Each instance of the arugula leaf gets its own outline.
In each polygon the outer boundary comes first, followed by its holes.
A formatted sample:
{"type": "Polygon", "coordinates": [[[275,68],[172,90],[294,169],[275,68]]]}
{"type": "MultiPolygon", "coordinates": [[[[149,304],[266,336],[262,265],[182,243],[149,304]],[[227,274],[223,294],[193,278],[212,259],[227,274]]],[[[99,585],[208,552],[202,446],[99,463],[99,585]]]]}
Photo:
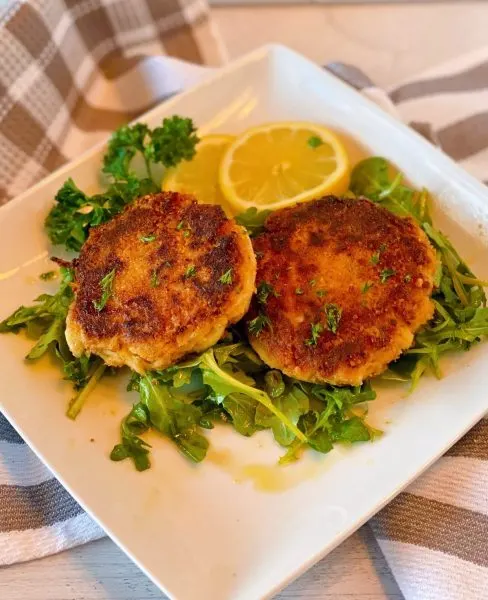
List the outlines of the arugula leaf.
{"type": "Polygon", "coordinates": [[[159,383],[147,373],[139,382],[139,390],[141,401],[149,411],[149,419],[152,426],[160,432],[172,439],[183,453],[195,462],[200,462],[205,457],[208,447],[208,440],[198,432],[198,426],[202,415],[201,410],[195,405],[182,402],[172,396],[168,385],[159,383]]]}
{"type": "MultiPolygon", "coordinates": [[[[337,388],[333,386],[309,384],[288,378],[278,371],[268,369],[246,342],[236,341],[237,333],[230,331],[224,343],[220,343],[200,355],[161,371],[157,371],[141,376],[134,373],[127,389],[140,391],[141,405],[148,411],[144,427],[156,429],[174,441],[183,453],[193,460],[203,460],[207,447],[207,440],[201,436],[199,427],[212,429],[215,420],[231,423],[239,434],[249,436],[262,429],[271,429],[276,441],[288,450],[281,462],[294,461],[307,445],[323,452],[329,451],[335,442],[349,443],[373,438],[376,433],[364,423],[364,416],[355,415],[355,404],[374,399],[375,395],[368,383],[361,388],[337,388]]],[[[136,441],[126,433],[122,423],[122,442],[114,448],[114,459],[120,460],[140,455],[142,440],[136,441]]],[[[147,460],[148,446],[143,446],[143,460],[147,460]]]]}
{"type": "Polygon", "coordinates": [[[233,426],[239,434],[249,437],[258,429],[256,419],[256,409],[260,406],[257,400],[246,395],[237,393],[230,394],[223,399],[222,406],[231,417],[233,426]]]}
{"type": "Polygon", "coordinates": [[[74,362],[77,364],[64,369],[65,373],[71,372],[75,382],[75,389],[79,390],[77,394],[70,401],[66,415],[71,419],[76,419],[88,397],[95,387],[100,379],[106,371],[107,366],[100,357],[89,357],[87,361],[71,361],[70,366],[74,362]],[[80,375],[83,374],[82,385],[80,375]]]}
{"type": "Polygon", "coordinates": [[[130,412],[124,419],[121,424],[121,443],[116,445],[113,449],[110,455],[111,460],[116,461],[120,461],[130,457],[133,461],[135,466],[138,471],[143,471],[150,468],[149,451],[150,445],[141,438],[139,436],[150,428],[149,419],[149,414],[147,409],[143,403],[139,402],[133,406],[130,412]]]}
{"type": "MultiPolygon", "coordinates": [[[[381,433],[369,427],[365,424],[364,418],[354,414],[353,408],[358,404],[376,399],[376,394],[368,382],[359,387],[339,387],[327,384],[313,384],[297,381],[296,383],[304,392],[307,396],[320,402],[312,406],[310,410],[301,416],[298,422],[298,426],[307,436],[309,445],[317,451],[324,453],[331,451],[334,442],[343,442],[350,443],[370,440],[381,433]]],[[[286,453],[280,460],[281,465],[297,460],[304,448],[304,444],[297,439],[290,444],[286,453]]]]}
{"type": "Polygon", "coordinates": [[[122,460],[126,458],[133,458],[138,470],[143,470],[149,467],[148,449],[149,445],[136,436],[152,428],[156,430],[172,440],[183,454],[195,462],[199,462],[205,458],[208,447],[208,441],[200,432],[200,422],[203,416],[202,410],[195,404],[183,402],[172,393],[173,387],[159,373],[147,373],[143,376],[134,374],[130,383],[130,389],[138,391],[140,395],[140,401],[123,421],[121,427],[121,443],[115,446],[111,455],[112,460],[122,460]],[[137,408],[137,414],[133,413],[137,408]]]}
{"type": "Polygon", "coordinates": [[[235,217],[235,221],[240,225],[245,227],[251,238],[255,237],[264,231],[264,224],[267,218],[271,214],[271,210],[258,211],[258,209],[254,207],[250,207],[245,212],[241,213],[235,217]]]}
{"type": "Polygon", "coordinates": [[[54,354],[60,361],[66,379],[71,380],[77,393],[70,403],[67,413],[70,418],[75,418],[80,411],[87,397],[105,371],[106,366],[100,358],[94,356],[75,358],[70,351],[65,338],[66,318],[69,307],[74,298],[71,286],[74,277],[73,272],[70,268],[60,267],[61,283],[57,294],[43,294],[36,299],[34,305],[29,307],[20,306],[12,315],[0,323],[0,333],[17,332],[24,328],[38,340],[25,358],[30,361],[36,360],[45,354],[48,350],[52,350],[54,354]]]}
{"type": "Polygon", "coordinates": [[[237,378],[220,367],[217,363],[212,348],[203,353],[198,360],[198,366],[202,372],[204,384],[210,386],[217,398],[225,399],[230,394],[238,393],[243,394],[257,401],[269,410],[297,437],[303,441],[306,441],[306,437],[297,428],[279,409],[275,407],[268,395],[262,390],[242,382],[237,378]]]}
{"type": "MultiPolygon", "coordinates": [[[[277,393],[276,388],[273,398],[273,404],[277,408],[295,425],[297,425],[300,417],[308,412],[309,408],[309,398],[294,382],[287,386],[283,384],[281,393],[277,393]]],[[[266,428],[271,428],[275,439],[279,444],[286,447],[296,440],[296,436],[285,426],[283,422],[262,405],[258,405],[256,412],[256,425],[266,428]]],[[[272,371],[265,374],[268,376],[272,371]]]]}
{"type": "Polygon", "coordinates": [[[371,157],[357,163],[351,174],[350,189],[356,196],[362,196],[381,203],[384,207],[401,216],[413,216],[418,220],[428,220],[427,193],[419,194],[401,183],[402,175],[398,172],[394,178],[390,179],[392,168],[387,160],[381,157],[371,157]]]}

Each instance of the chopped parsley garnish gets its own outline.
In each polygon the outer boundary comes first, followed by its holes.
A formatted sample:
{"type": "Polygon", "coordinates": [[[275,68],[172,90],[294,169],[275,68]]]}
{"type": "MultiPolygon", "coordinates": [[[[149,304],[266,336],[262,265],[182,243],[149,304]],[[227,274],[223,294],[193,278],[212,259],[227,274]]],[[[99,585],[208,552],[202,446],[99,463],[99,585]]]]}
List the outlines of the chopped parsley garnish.
{"type": "Polygon", "coordinates": [[[164,267],[170,268],[172,265],[173,264],[169,261],[165,261],[163,265],[164,265],[164,267]]]}
{"type": "Polygon", "coordinates": [[[182,220],[176,225],[176,230],[181,231],[184,238],[188,238],[189,237],[191,233],[191,229],[184,220],[182,220]]]}
{"type": "Polygon", "coordinates": [[[320,137],[316,136],[312,136],[308,139],[307,143],[310,147],[314,149],[324,144],[323,140],[320,137]]]}
{"type": "Polygon", "coordinates": [[[268,316],[263,313],[259,313],[259,315],[250,321],[248,323],[248,329],[249,333],[257,337],[258,337],[266,326],[272,328],[270,320],[268,316]]]}
{"type": "Polygon", "coordinates": [[[317,297],[321,298],[325,296],[326,296],[327,292],[326,290],[318,290],[316,293],[317,297]]]}
{"type": "Polygon", "coordinates": [[[160,283],[157,270],[155,269],[152,271],[150,283],[151,287],[155,288],[158,287],[160,283]]]}
{"type": "Polygon", "coordinates": [[[311,287],[315,287],[316,283],[316,281],[317,280],[313,279],[309,281],[309,283],[311,287]]]}
{"type": "Polygon", "coordinates": [[[149,235],[144,235],[139,238],[143,243],[150,243],[156,240],[156,235],[152,234],[147,234],[149,235]]]}
{"type": "Polygon", "coordinates": [[[258,285],[257,290],[257,299],[260,304],[266,304],[269,296],[272,295],[278,298],[279,294],[276,291],[273,286],[265,281],[263,281],[258,285]]]}
{"type": "Polygon", "coordinates": [[[232,284],[232,268],[231,268],[225,272],[219,279],[219,282],[223,284],[229,285],[232,284]]]}
{"type": "Polygon", "coordinates": [[[404,282],[407,283],[411,282],[412,279],[412,275],[410,274],[406,274],[404,277],[404,282]]]}
{"type": "Polygon", "coordinates": [[[309,338],[305,340],[305,344],[309,346],[316,346],[321,333],[323,330],[323,325],[320,323],[314,323],[316,324],[311,324],[311,333],[310,338],[309,338]]]}
{"type": "Polygon", "coordinates": [[[298,287],[298,288],[295,289],[295,294],[298,295],[303,295],[304,293],[303,289],[298,287]]]}
{"type": "Polygon", "coordinates": [[[54,271],[49,271],[39,275],[39,278],[44,281],[48,281],[54,279],[56,276],[56,272],[54,271]]]}
{"type": "Polygon", "coordinates": [[[388,279],[394,275],[395,271],[394,270],[389,268],[386,268],[381,271],[380,275],[380,279],[381,283],[386,283],[388,279]]]}
{"type": "Polygon", "coordinates": [[[377,265],[379,262],[380,258],[380,254],[379,252],[375,252],[372,256],[370,260],[370,263],[374,265],[377,265]]]}
{"type": "Polygon", "coordinates": [[[114,268],[102,278],[99,285],[102,291],[102,294],[99,300],[93,300],[93,304],[96,310],[99,312],[104,308],[112,294],[112,287],[116,272],[116,268],[114,268]]]}
{"type": "Polygon", "coordinates": [[[335,304],[327,304],[324,308],[326,314],[327,326],[330,331],[336,335],[338,328],[341,318],[342,314],[342,309],[335,304]]]}
{"type": "Polygon", "coordinates": [[[378,251],[373,254],[370,260],[371,264],[375,265],[379,263],[381,253],[382,253],[386,250],[387,246],[386,244],[382,243],[379,247],[378,251]]]}
{"type": "Polygon", "coordinates": [[[361,291],[363,294],[367,293],[369,289],[373,286],[373,283],[371,282],[365,282],[361,289],[361,291]]]}
{"type": "Polygon", "coordinates": [[[196,268],[194,265],[190,265],[186,270],[184,276],[186,278],[191,278],[195,276],[196,272],[196,268]]]}

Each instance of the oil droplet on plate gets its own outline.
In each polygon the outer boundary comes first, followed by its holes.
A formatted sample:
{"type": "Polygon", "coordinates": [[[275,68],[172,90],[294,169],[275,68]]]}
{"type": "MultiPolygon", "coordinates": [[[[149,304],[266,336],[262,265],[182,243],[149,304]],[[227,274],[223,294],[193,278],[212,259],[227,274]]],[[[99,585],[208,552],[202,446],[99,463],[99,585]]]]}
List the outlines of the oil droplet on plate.
{"type": "Polygon", "coordinates": [[[336,451],[326,456],[309,457],[308,460],[288,465],[271,464],[243,464],[228,450],[211,448],[207,455],[207,460],[232,477],[236,484],[251,483],[256,490],[271,493],[281,492],[295,487],[306,481],[318,476],[330,467],[339,455],[336,451]]]}

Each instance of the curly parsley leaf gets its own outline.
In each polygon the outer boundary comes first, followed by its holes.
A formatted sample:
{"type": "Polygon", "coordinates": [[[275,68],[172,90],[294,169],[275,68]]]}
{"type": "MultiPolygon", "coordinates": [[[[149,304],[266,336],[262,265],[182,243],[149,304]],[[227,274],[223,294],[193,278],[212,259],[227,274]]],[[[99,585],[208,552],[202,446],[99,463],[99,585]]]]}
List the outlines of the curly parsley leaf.
{"type": "Polygon", "coordinates": [[[151,164],[160,163],[166,167],[171,167],[183,160],[189,160],[195,155],[195,147],[198,141],[192,121],[176,115],[170,118],[164,119],[162,125],[152,130],[146,124],[125,125],[116,130],[111,136],[103,162],[102,172],[109,177],[110,185],[105,192],[89,196],[77,187],[71,178],[67,180],[55,196],[55,204],[46,218],[45,226],[52,244],[65,246],[68,250],[79,252],[88,235],[90,228],[106,222],[122,211],[124,207],[138,197],[160,191],[159,181],[153,180],[151,164]],[[146,175],[140,176],[132,167],[133,159],[138,155],[143,158],[146,168],[146,175]]]}
{"type": "Polygon", "coordinates": [[[137,196],[158,191],[158,187],[149,179],[131,179],[124,183],[115,183],[104,193],[89,196],[79,189],[70,177],[58,191],[55,198],[55,204],[49,213],[45,221],[45,227],[50,241],[55,245],[60,245],[71,251],[79,252],[87,238],[90,229],[108,221],[121,211],[130,202],[137,196]]]}
{"type": "Polygon", "coordinates": [[[191,160],[196,152],[196,146],[199,141],[193,121],[190,119],[175,115],[162,121],[162,125],[149,132],[149,140],[143,151],[145,157],[147,161],[155,163],[161,163],[167,168],[175,166],[183,160],[191,160]]]}

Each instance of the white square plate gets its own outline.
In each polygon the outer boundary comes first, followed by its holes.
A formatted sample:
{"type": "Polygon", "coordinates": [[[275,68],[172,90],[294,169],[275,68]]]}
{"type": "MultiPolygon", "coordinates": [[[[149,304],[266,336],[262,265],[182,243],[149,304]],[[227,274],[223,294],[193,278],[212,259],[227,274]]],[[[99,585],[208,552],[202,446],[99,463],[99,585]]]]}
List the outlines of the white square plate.
{"type": "MultiPolygon", "coordinates": [[[[119,434],[119,423],[136,397],[124,391],[124,377],[106,379],[92,396],[75,423],[64,416],[71,385],[61,381],[59,371],[47,358],[32,367],[22,362],[30,343],[21,335],[1,335],[0,340],[0,408],[34,450],[73,495],[127,553],[170,597],[180,600],[255,600],[270,596],[334,548],[409,483],[483,416],[488,408],[488,344],[480,344],[470,352],[451,358],[445,366],[445,378],[439,381],[426,377],[410,398],[401,386],[382,386],[378,400],[370,404],[371,421],[387,430],[383,438],[375,443],[337,449],[325,457],[310,453],[296,464],[282,469],[274,465],[280,452],[267,431],[246,439],[223,426],[212,431],[210,458],[199,466],[191,464],[163,439],[153,436],[152,470],[137,474],[130,462],[114,463],[107,458],[119,434]]],[[[346,131],[371,150],[392,160],[416,185],[428,188],[437,198],[436,222],[452,239],[478,274],[488,276],[487,260],[488,191],[438,150],[337,79],[293,52],[275,45],[260,50],[226,68],[205,83],[148,113],[142,120],[154,126],[162,117],[176,113],[192,117],[203,131],[234,133],[261,122],[289,119],[313,121],[346,131]]],[[[38,280],[37,275],[48,268],[48,247],[42,224],[57,189],[69,175],[85,190],[96,187],[103,149],[99,147],[66,166],[0,210],[0,318],[4,318],[21,303],[28,303],[49,285],[38,280]]]]}

